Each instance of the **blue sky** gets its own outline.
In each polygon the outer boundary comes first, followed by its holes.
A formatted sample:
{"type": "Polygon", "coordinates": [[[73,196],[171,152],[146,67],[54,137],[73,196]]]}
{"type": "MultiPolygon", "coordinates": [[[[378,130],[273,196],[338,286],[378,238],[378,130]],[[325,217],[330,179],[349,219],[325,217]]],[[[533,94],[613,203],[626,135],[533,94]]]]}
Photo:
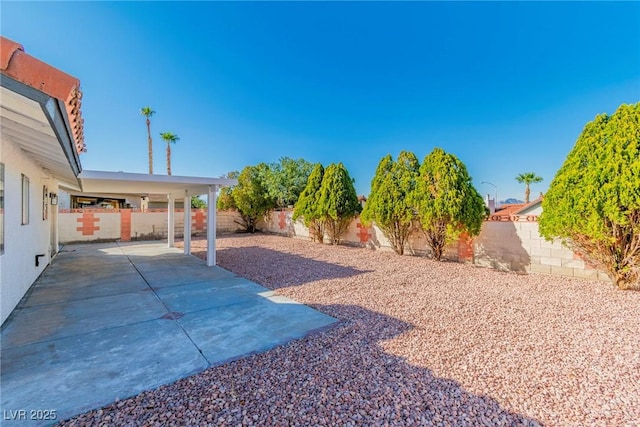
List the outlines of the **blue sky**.
{"type": "Polygon", "coordinates": [[[620,104],[640,102],[640,3],[544,2],[510,3],[409,2],[401,3],[371,2],[271,2],[249,3],[175,2],[2,2],[1,34],[22,44],[28,53],[80,79],[84,94],[82,107],[88,152],[80,157],[84,168],[147,173],[146,127],[139,108],[149,104],[157,113],[152,119],[155,173],[166,173],[165,146],[158,133],[171,130],[181,138],[172,148],[173,175],[215,176],[261,162],[275,162],[283,155],[325,164],[342,161],[355,179],[358,194],[367,194],[378,161],[389,152],[395,157],[402,150],[413,151],[421,161],[435,146],[457,155],[467,166],[481,195],[495,192],[484,180],[497,185],[499,199],[510,197],[524,198],[524,188],[513,179],[520,172],[533,171],[545,179],[532,187],[532,194],[545,191],[587,122],[600,113],[613,113],[620,104]]]}

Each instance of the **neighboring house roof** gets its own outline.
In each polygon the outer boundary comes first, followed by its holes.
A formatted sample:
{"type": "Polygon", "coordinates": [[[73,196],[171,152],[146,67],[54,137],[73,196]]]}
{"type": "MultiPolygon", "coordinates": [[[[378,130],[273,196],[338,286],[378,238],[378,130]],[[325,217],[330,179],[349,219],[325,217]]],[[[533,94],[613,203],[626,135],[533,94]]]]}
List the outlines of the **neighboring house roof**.
{"type": "Polygon", "coordinates": [[[525,218],[529,220],[534,220],[537,215],[536,211],[538,211],[543,199],[542,194],[541,196],[527,204],[504,204],[493,214],[488,218],[493,221],[504,221],[519,220],[525,218]]]}
{"type": "Polygon", "coordinates": [[[541,194],[539,197],[527,204],[522,205],[520,208],[513,212],[514,215],[525,215],[536,209],[542,203],[544,196],[541,194]]]}
{"type": "Polygon", "coordinates": [[[514,213],[519,210],[526,205],[524,204],[503,204],[495,213],[491,215],[491,218],[497,218],[495,219],[506,218],[510,218],[514,213]]]}
{"type": "Polygon", "coordinates": [[[79,80],[37,59],[25,53],[22,45],[4,37],[0,36],[0,70],[2,74],[61,101],[64,103],[69,120],[77,153],[86,152],[86,146],[84,142],[84,122],[80,111],[82,94],[79,80]]]}

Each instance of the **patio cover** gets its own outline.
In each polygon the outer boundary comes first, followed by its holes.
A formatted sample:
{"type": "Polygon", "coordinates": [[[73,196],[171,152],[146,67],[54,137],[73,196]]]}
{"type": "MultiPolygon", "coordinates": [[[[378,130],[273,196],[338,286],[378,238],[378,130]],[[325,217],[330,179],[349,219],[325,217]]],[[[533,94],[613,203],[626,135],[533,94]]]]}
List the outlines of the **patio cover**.
{"type": "Polygon", "coordinates": [[[175,222],[174,217],[174,204],[175,198],[184,197],[184,222],[185,226],[184,235],[184,254],[190,254],[191,224],[190,197],[207,194],[207,266],[214,266],[216,262],[215,252],[216,242],[216,201],[219,188],[238,184],[236,179],[176,176],[170,175],[157,175],[133,173],[83,170],[77,177],[83,192],[99,195],[105,193],[129,194],[134,195],[165,194],[168,198],[168,246],[172,247],[174,243],[175,222]]]}

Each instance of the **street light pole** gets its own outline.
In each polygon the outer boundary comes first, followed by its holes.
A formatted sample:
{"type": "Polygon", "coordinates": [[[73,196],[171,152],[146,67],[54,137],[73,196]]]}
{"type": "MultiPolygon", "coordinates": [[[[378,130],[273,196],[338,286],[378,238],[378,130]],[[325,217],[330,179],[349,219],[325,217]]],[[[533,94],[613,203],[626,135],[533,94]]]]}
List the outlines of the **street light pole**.
{"type": "Polygon", "coordinates": [[[493,186],[495,190],[495,207],[499,206],[498,205],[497,194],[497,186],[490,182],[483,181],[481,184],[487,184],[493,186]]]}

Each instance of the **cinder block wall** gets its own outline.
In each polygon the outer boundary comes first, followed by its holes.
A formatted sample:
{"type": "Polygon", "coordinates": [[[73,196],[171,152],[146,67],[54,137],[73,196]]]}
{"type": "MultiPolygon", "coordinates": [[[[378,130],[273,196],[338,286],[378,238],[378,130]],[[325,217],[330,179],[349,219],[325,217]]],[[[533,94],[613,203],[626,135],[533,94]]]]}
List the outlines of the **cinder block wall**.
{"type": "Polygon", "coordinates": [[[562,245],[559,241],[548,242],[539,234],[537,217],[529,217],[535,221],[519,220],[488,221],[484,222],[480,235],[474,239],[474,264],[507,271],[544,273],[605,281],[611,281],[606,274],[592,268],[571,250],[562,245]]]}
{"type": "MultiPolygon", "coordinates": [[[[59,238],[61,243],[98,241],[103,240],[141,240],[164,239],[168,234],[168,226],[167,209],[152,209],[145,211],[134,209],[60,209],[58,217],[59,225],[59,238]]],[[[217,233],[234,232],[239,226],[234,222],[241,217],[234,211],[219,211],[217,215],[217,233]]],[[[192,235],[206,235],[207,227],[207,216],[206,209],[193,209],[191,213],[192,225],[192,235]]],[[[184,232],[184,218],[182,209],[175,209],[175,237],[182,237],[184,232]]]]}
{"type": "MultiPolygon", "coordinates": [[[[343,238],[342,244],[380,250],[393,251],[392,245],[377,225],[365,226],[357,216],[350,224],[343,238]]],[[[271,211],[265,220],[260,223],[261,229],[266,232],[298,238],[311,239],[308,228],[300,221],[293,221],[291,210],[271,211]]],[[[430,255],[430,251],[427,247],[424,235],[421,231],[416,231],[410,237],[405,253],[411,255],[421,256],[430,255]]],[[[461,249],[457,243],[445,248],[444,258],[453,261],[464,261],[459,253],[461,249]]],[[[329,237],[325,235],[325,244],[329,237]]]]}
{"type": "Polygon", "coordinates": [[[59,233],[59,242],[64,243],[71,241],[77,242],[118,239],[121,235],[121,218],[119,210],[101,209],[59,209],[58,221],[59,233]]]}
{"type": "Polygon", "coordinates": [[[240,215],[235,211],[217,211],[217,221],[216,228],[217,232],[232,232],[238,230],[239,226],[236,221],[240,221],[241,219],[240,215]]]}
{"type": "MultiPolygon", "coordinates": [[[[529,215],[514,221],[484,221],[480,235],[471,240],[463,235],[458,243],[445,247],[444,259],[462,262],[471,262],[477,265],[501,270],[526,273],[533,272],[584,278],[593,280],[610,281],[606,274],[590,267],[572,251],[558,242],[548,242],[539,234],[537,216],[529,215]]],[[[357,217],[352,221],[344,238],[344,244],[383,250],[393,250],[389,241],[375,224],[371,227],[365,227],[357,217]]],[[[309,230],[299,221],[293,221],[291,210],[271,212],[262,225],[263,230],[272,233],[300,238],[309,238],[309,230]]],[[[422,231],[416,229],[410,236],[408,245],[404,254],[420,256],[431,256],[430,251],[427,247],[425,237],[422,231]]]]}
{"type": "MultiPolygon", "coordinates": [[[[484,221],[480,235],[471,240],[464,236],[455,244],[446,247],[444,258],[451,261],[472,262],[477,265],[505,271],[544,273],[605,281],[610,281],[607,275],[589,266],[578,256],[559,242],[548,242],[539,235],[537,217],[529,216],[518,220],[484,221]]],[[[162,239],[167,237],[167,209],[155,209],[144,212],[131,210],[129,228],[123,221],[122,210],[89,209],[83,210],[59,209],[59,220],[60,242],[93,241],[105,239],[126,239],[128,234],[130,240],[162,239]]],[[[391,244],[376,225],[366,227],[358,217],[351,222],[343,239],[344,244],[380,250],[393,251],[391,244]]],[[[309,230],[299,221],[293,221],[291,210],[271,211],[259,225],[263,231],[298,238],[310,239],[309,230]]],[[[239,229],[240,215],[234,211],[217,211],[217,233],[233,232],[239,229]]],[[[405,253],[409,255],[424,256],[430,255],[423,232],[416,229],[410,237],[405,253]]],[[[192,209],[192,235],[206,235],[206,210],[192,209]]],[[[176,237],[182,237],[184,228],[182,209],[176,209],[176,237]]]]}
{"type": "MultiPolygon", "coordinates": [[[[131,238],[135,240],[167,238],[168,218],[167,209],[154,209],[153,211],[147,212],[143,212],[137,211],[132,214],[132,219],[131,238]]],[[[184,222],[182,212],[175,214],[175,227],[177,236],[183,236],[184,222]]]]}

